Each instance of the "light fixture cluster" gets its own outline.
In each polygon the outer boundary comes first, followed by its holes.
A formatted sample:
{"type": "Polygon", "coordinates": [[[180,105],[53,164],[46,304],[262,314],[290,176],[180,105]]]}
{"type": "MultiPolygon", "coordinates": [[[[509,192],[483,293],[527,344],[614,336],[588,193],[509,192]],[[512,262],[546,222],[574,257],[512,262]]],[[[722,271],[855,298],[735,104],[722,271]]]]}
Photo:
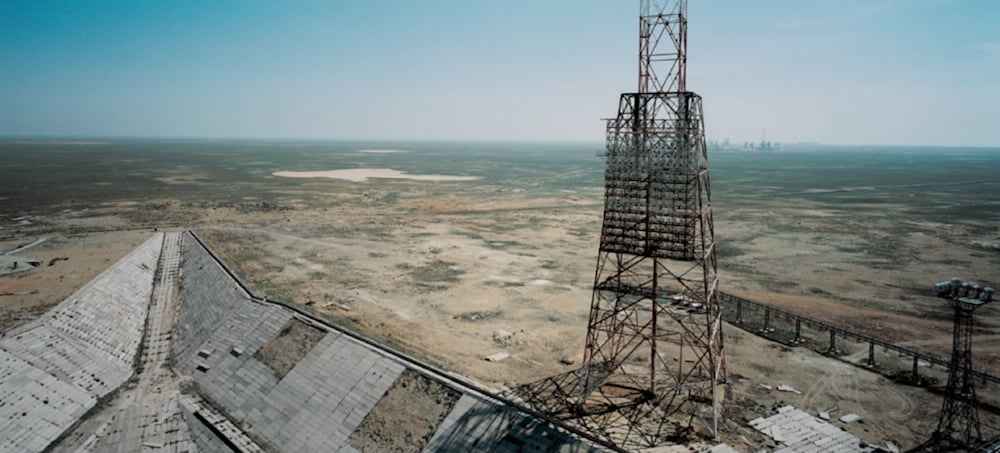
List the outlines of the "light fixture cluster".
{"type": "Polygon", "coordinates": [[[991,302],[994,291],[992,287],[982,287],[977,284],[970,284],[957,278],[952,278],[951,280],[937,283],[934,286],[938,297],[953,299],[957,299],[962,302],[981,305],[991,302]]]}

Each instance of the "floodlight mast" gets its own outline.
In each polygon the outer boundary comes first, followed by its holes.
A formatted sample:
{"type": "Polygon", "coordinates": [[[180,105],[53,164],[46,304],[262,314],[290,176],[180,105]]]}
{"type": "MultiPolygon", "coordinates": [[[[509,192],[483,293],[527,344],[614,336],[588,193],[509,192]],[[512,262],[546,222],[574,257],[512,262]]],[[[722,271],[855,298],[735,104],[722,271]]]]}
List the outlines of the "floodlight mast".
{"type": "Polygon", "coordinates": [[[935,450],[941,449],[968,448],[977,446],[983,439],[977,408],[977,401],[974,382],[971,345],[972,341],[973,312],[978,308],[992,302],[994,290],[990,287],[982,287],[964,282],[957,278],[938,283],[934,285],[937,296],[947,300],[954,311],[953,348],[949,365],[949,376],[937,427],[930,440],[925,446],[935,450]]]}
{"type": "Polygon", "coordinates": [[[717,385],[725,382],[715,245],[701,97],[686,90],[687,1],[683,0],[640,0],[638,92],[621,94],[617,117],[607,121],[605,203],[583,366],[581,370],[575,407],[582,413],[606,411],[611,416],[597,421],[593,431],[626,448],[655,446],[670,434],[668,417],[683,411],[699,418],[704,407],[709,406],[709,429],[714,437],[718,435],[717,385]],[[626,432],[619,438],[610,438],[607,433],[617,430],[626,432]],[[630,420],[627,427],[611,427],[622,419],[630,420]]]}

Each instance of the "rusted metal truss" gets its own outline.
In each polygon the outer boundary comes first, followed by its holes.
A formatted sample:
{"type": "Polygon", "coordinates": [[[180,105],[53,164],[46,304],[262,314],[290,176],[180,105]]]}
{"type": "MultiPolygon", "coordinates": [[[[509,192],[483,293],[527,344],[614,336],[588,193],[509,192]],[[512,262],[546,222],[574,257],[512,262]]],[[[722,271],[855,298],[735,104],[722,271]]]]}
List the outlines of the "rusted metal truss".
{"type": "Polygon", "coordinates": [[[639,37],[639,82],[638,91],[643,93],[664,92],[686,92],[687,0],[640,0],[639,37]]]}
{"type": "Polygon", "coordinates": [[[617,117],[608,121],[605,182],[605,205],[583,366],[574,376],[573,411],[592,432],[626,448],[656,446],[690,427],[691,420],[696,416],[705,420],[712,436],[717,435],[719,384],[726,382],[714,234],[701,97],[686,90],[686,1],[642,0],[641,4],[639,92],[621,94],[617,117]]]}
{"type": "Polygon", "coordinates": [[[605,184],[605,206],[600,251],[617,252],[640,256],[666,258],[693,261],[697,254],[696,249],[703,231],[711,232],[711,225],[702,226],[703,221],[711,222],[710,207],[705,205],[708,200],[708,176],[700,96],[689,92],[675,93],[622,93],[617,117],[608,121],[605,184]],[[700,196],[703,191],[706,196],[704,200],[700,196]]]}

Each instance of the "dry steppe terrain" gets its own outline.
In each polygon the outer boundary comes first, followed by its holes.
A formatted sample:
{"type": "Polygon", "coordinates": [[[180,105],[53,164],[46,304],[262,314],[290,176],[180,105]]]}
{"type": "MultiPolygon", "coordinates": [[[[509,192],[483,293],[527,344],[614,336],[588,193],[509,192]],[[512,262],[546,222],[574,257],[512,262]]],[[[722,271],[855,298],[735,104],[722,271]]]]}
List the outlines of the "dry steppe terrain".
{"type": "MultiPolygon", "coordinates": [[[[158,229],[191,229],[260,296],[286,301],[491,388],[506,389],[578,368],[582,357],[602,210],[600,145],[291,143],[113,141],[105,145],[3,144],[0,250],[6,251],[45,236],[49,240],[19,254],[45,261],[32,272],[0,277],[0,328],[9,329],[60,301],[158,229]],[[371,178],[365,181],[274,176],[277,171],[315,171],[385,167],[406,173],[480,177],[466,182],[371,178]],[[498,351],[511,354],[507,361],[489,362],[483,358],[498,351]],[[382,148],[404,152],[370,152],[382,148]]],[[[720,272],[724,290],[946,357],[951,348],[951,314],[945,303],[931,295],[930,284],[953,276],[1000,285],[1000,189],[994,179],[1000,166],[1000,151],[938,150],[954,159],[941,159],[932,151],[835,149],[755,153],[721,152],[710,156],[720,272]]],[[[803,347],[790,348],[726,326],[727,363],[733,389],[724,439],[738,447],[767,445],[764,438],[739,424],[788,403],[810,412],[859,413],[864,420],[844,427],[870,442],[890,440],[903,448],[916,445],[934,428],[941,396],[926,389],[895,384],[887,377],[851,364],[863,362],[868,347],[858,345],[836,361],[803,347]],[[802,395],[766,389],[759,384],[794,386],[802,395]]],[[[977,312],[975,355],[977,366],[1000,374],[1000,303],[977,312]]],[[[980,397],[1000,406],[1000,388],[980,386],[980,397]]],[[[995,436],[1000,419],[987,411],[983,418],[995,436]]]]}

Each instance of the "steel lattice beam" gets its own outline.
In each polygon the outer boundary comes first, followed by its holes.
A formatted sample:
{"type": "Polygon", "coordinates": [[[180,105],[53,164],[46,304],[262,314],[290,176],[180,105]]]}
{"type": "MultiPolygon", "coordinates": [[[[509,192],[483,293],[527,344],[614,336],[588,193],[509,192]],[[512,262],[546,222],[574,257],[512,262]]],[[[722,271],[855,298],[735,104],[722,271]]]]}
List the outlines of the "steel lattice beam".
{"type": "Polygon", "coordinates": [[[712,435],[718,434],[717,386],[725,380],[714,231],[701,97],[686,90],[687,9],[685,0],[641,0],[639,24],[639,92],[621,94],[617,116],[607,122],[605,205],[583,365],[576,377],[575,410],[582,423],[595,433],[627,448],[655,446],[679,428],[677,414],[686,414],[688,420],[705,415],[712,435]]]}
{"type": "Polygon", "coordinates": [[[954,311],[953,348],[949,365],[949,375],[938,424],[930,442],[936,447],[949,448],[953,447],[968,448],[974,447],[983,441],[983,437],[978,413],[972,359],[972,331],[974,310],[992,301],[993,289],[989,287],[983,288],[963,282],[956,278],[936,285],[938,296],[947,299],[954,311]]]}

